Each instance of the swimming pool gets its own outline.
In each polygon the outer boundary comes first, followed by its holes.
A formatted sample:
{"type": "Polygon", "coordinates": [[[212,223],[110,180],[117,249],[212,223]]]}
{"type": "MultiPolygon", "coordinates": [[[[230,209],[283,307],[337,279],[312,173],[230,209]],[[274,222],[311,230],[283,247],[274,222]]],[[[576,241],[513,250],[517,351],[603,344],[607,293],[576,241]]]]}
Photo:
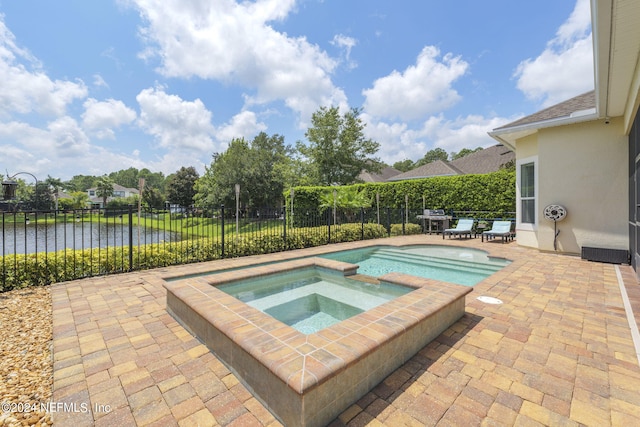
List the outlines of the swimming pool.
{"type": "Polygon", "coordinates": [[[335,252],[322,255],[320,257],[359,265],[358,273],[375,277],[379,277],[390,272],[399,272],[425,278],[429,278],[467,286],[472,286],[508,265],[510,261],[505,259],[490,257],[488,253],[480,250],[442,245],[422,245],[418,246],[395,247],[391,246],[375,246],[367,248],[335,252]]]}
{"type": "Polygon", "coordinates": [[[411,292],[414,288],[386,283],[374,284],[353,280],[341,274],[335,274],[319,268],[305,268],[219,285],[218,289],[263,312],[305,334],[310,334],[383,304],[401,295],[411,292]]]}
{"type": "MultiPolygon", "coordinates": [[[[419,245],[403,246],[375,245],[366,248],[331,252],[303,257],[295,257],[289,259],[305,259],[311,257],[319,257],[332,260],[336,260],[359,265],[357,273],[374,277],[379,277],[391,272],[397,272],[468,286],[473,286],[512,262],[507,259],[492,257],[482,250],[443,245],[419,245]]],[[[236,267],[166,278],[167,282],[212,275],[230,271],[237,271],[248,267],[236,267]]],[[[283,261],[260,262],[252,264],[249,267],[269,266],[283,261]]]]}

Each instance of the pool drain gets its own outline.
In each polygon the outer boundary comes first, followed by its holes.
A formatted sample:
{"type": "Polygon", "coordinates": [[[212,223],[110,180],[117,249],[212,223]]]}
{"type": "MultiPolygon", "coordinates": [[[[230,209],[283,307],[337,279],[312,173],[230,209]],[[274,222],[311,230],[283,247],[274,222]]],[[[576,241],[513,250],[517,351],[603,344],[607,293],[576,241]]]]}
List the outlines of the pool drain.
{"type": "Polygon", "coordinates": [[[501,304],[503,303],[502,300],[493,297],[485,296],[480,296],[476,298],[482,302],[489,304],[501,304]]]}

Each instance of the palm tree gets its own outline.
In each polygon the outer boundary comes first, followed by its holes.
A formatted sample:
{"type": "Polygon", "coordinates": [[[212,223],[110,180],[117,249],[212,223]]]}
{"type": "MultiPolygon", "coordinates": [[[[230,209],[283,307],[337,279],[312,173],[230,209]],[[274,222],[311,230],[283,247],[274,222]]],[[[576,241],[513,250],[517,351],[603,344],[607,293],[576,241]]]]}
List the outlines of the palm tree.
{"type": "Polygon", "coordinates": [[[113,180],[106,175],[104,175],[99,178],[97,183],[96,190],[96,194],[98,197],[102,197],[103,201],[102,207],[106,209],[107,199],[115,193],[113,188],[114,184],[113,180]]]}
{"type": "Polygon", "coordinates": [[[371,200],[367,195],[365,191],[359,191],[354,187],[339,187],[331,191],[327,191],[321,194],[320,199],[320,209],[325,209],[329,208],[333,209],[334,223],[336,222],[336,209],[339,208],[344,210],[349,221],[352,221],[355,216],[355,211],[361,208],[366,208],[371,206],[371,200]]]}
{"type": "Polygon", "coordinates": [[[79,209],[86,208],[90,200],[89,197],[86,192],[78,191],[77,192],[73,192],[70,194],[72,198],[72,204],[74,209],[79,209]]]}

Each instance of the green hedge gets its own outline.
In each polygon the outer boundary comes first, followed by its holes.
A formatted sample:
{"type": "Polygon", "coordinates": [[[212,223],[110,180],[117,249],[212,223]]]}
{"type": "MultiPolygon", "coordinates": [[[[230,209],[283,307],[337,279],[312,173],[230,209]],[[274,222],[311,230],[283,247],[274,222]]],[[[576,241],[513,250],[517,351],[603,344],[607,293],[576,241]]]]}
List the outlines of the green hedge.
{"type": "MultiPolygon", "coordinates": [[[[0,257],[0,292],[32,286],[42,286],[57,282],[129,271],[129,247],[108,247],[110,248],[59,251],[47,254],[22,254],[0,257]]],[[[193,241],[151,244],[133,247],[133,270],[138,270],[219,259],[222,253],[222,245],[217,239],[201,238],[193,241]]],[[[287,236],[266,234],[225,241],[225,257],[230,258],[324,245],[329,242],[327,226],[287,230],[287,236]]],[[[373,239],[387,236],[386,229],[380,224],[359,224],[332,225],[330,243],[335,243],[361,240],[364,232],[364,239],[373,239]]]]}
{"type": "MultiPolygon", "coordinates": [[[[380,207],[400,208],[405,206],[405,197],[408,195],[409,209],[422,209],[423,203],[423,196],[427,208],[460,211],[476,211],[509,212],[515,211],[515,171],[501,170],[487,174],[446,176],[390,182],[357,184],[348,187],[355,187],[360,191],[365,191],[375,206],[376,193],[380,195],[380,207]]],[[[320,204],[320,195],[332,187],[295,187],[294,192],[294,208],[317,209],[320,204]]],[[[284,196],[289,210],[291,201],[290,191],[285,191],[284,196]]]]}
{"type": "MultiPolygon", "coordinates": [[[[422,228],[420,225],[413,223],[406,223],[404,226],[404,235],[422,234],[422,228]]],[[[392,224],[390,235],[395,236],[403,235],[403,224],[392,224]]]]}

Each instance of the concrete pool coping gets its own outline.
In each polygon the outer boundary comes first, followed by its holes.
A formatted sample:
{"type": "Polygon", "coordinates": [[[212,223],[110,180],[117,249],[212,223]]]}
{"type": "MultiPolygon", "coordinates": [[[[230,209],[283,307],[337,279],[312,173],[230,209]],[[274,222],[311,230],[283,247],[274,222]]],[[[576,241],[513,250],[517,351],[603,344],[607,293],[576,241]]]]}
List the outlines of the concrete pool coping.
{"type": "Polygon", "coordinates": [[[414,291],[360,314],[312,334],[306,335],[217,289],[216,285],[308,268],[319,268],[337,271],[347,276],[355,273],[358,265],[312,257],[166,283],[167,309],[176,319],[209,347],[243,382],[266,407],[286,425],[317,427],[325,425],[365,394],[433,339],[464,315],[465,297],[473,288],[392,272],[377,279],[381,282],[412,287],[414,291]]]}

